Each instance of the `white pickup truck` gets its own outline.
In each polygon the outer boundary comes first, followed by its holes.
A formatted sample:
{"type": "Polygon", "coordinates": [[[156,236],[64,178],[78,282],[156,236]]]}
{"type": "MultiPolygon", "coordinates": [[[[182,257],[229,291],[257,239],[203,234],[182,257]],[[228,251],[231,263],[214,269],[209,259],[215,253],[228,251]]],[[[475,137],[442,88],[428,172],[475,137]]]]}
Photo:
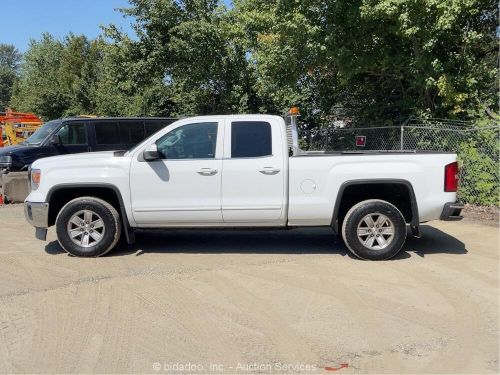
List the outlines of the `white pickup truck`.
{"type": "Polygon", "coordinates": [[[463,206],[456,202],[458,175],[457,156],[449,153],[389,152],[339,152],[303,151],[298,148],[295,116],[284,118],[268,115],[223,115],[184,118],[163,129],[127,152],[102,152],[51,157],[35,161],[30,168],[31,191],[25,202],[25,217],[36,229],[36,237],[45,241],[48,227],[55,225],[59,243],[68,252],[76,256],[93,257],[102,255],[113,249],[122,235],[131,243],[135,240],[135,231],[143,228],[258,227],[285,228],[312,226],[326,226],[341,234],[347,247],[357,256],[364,259],[379,260],[391,258],[399,252],[405,242],[408,225],[412,235],[419,236],[419,223],[437,219],[458,221],[463,206]]]}

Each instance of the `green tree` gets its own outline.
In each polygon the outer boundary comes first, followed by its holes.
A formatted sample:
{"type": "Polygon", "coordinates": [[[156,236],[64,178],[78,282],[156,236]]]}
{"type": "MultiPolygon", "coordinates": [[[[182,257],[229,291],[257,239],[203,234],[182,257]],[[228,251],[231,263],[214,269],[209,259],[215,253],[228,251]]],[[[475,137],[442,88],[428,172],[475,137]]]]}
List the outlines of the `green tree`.
{"type": "Polygon", "coordinates": [[[405,95],[412,97],[414,109],[434,115],[451,117],[466,116],[468,111],[477,111],[479,101],[491,105],[496,102],[491,90],[498,72],[491,58],[497,51],[496,27],[498,23],[497,10],[498,3],[490,0],[445,0],[407,1],[387,0],[381,1],[365,0],[361,8],[361,18],[379,25],[376,35],[388,45],[392,40],[396,39],[401,48],[398,60],[379,65],[378,70],[394,74],[399,72],[405,95]]]}
{"type": "Polygon", "coordinates": [[[102,43],[100,50],[102,58],[97,74],[95,86],[92,90],[92,96],[95,101],[96,114],[115,116],[162,115],[169,114],[168,106],[163,106],[164,99],[163,86],[159,79],[153,75],[150,71],[146,72],[147,60],[143,55],[141,45],[133,41],[129,37],[118,31],[116,27],[110,26],[105,31],[105,37],[113,43],[102,43]],[[159,90],[163,94],[158,94],[159,90]]]}
{"type": "Polygon", "coordinates": [[[58,74],[64,52],[64,46],[62,42],[57,40],[52,35],[45,33],[39,41],[32,40],[28,49],[24,56],[24,62],[21,68],[20,78],[14,88],[12,103],[16,110],[33,112],[47,120],[60,117],[64,111],[68,106],[68,100],[61,89],[58,74]]]}
{"type": "Polygon", "coordinates": [[[28,50],[25,54],[24,62],[21,68],[20,77],[14,88],[12,103],[17,110],[34,112],[46,120],[85,113],[94,113],[96,106],[93,96],[94,85],[97,85],[97,78],[102,57],[101,49],[103,42],[99,39],[91,42],[84,36],[77,36],[71,33],[62,40],[58,40],[46,32],[39,41],[32,40],[28,50]]]}
{"type": "Polygon", "coordinates": [[[98,45],[98,41],[90,41],[84,36],[70,34],[64,38],[62,57],[57,71],[60,90],[64,93],[65,100],[67,104],[62,114],[63,116],[67,116],[92,113],[94,109],[90,95],[90,91],[92,87],[92,74],[98,74],[94,65],[99,63],[99,55],[95,53],[98,45]]]}
{"type": "Polygon", "coordinates": [[[235,0],[232,12],[238,25],[245,33],[245,46],[249,65],[257,73],[253,88],[260,100],[260,112],[283,113],[292,105],[299,105],[305,121],[316,124],[322,116],[332,114],[334,110],[334,104],[339,102],[339,91],[337,87],[337,73],[333,65],[328,62],[326,46],[327,40],[323,14],[326,8],[325,2],[308,0],[299,2],[293,1],[235,0]]]}
{"type": "Polygon", "coordinates": [[[19,52],[13,45],[4,44],[0,44],[0,110],[2,110],[10,105],[10,102],[12,93],[12,89],[17,78],[20,63],[22,55],[19,52]]]}
{"type": "Polygon", "coordinates": [[[129,79],[141,88],[146,98],[156,101],[160,94],[169,97],[160,106],[167,112],[175,115],[244,112],[257,110],[256,95],[253,91],[253,75],[246,58],[245,51],[241,42],[241,30],[232,23],[232,16],[219,0],[163,0],[159,1],[147,0],[130,0],[131,7],[121,11],[135,19],[135,29],[138,37],[138,41],[133,41],[112,29],[107,30],[108,34],[112,34],[115,44],[120,45],[128,51],[129,63],[134,67],[133,72],[129,79]]]}
{"type": "Polygon", "coordinates": [[[247,112],[266,112],[281,114],[294,104],[301,106],[304,121],[312,126],[319,126],[338,114],[358,124],[398,123],[411,115],[470,118],[487,111],[494,118],[498,112],[496,5],[492,0],[355,0],[351,1],[313,0],[234,0],[232,9],[226,8],[221,0],[129,0],[131,6],[121,10],[125,16],[133,18],[136,38],[131,38],[112,25],[105,29],[102,37],[92,41],[82,36],[70,35],[61,41],[45,33],[39,41],[33,41],[26,55],[12,101],[20,109],[34,111],[48,118],[81,113],[108,115],[178,115],[247,112]]]}
{"type": "Polygon", "coordinates": [[[356,0],[348,2],[309,0],[298,1],[292,0],[235,0],[234,12],[246,32],[251,59],[258,73],[257,92],[275,107],[283,109],[295,102],[323,117],[336,113],[339,107],[343,109],[343,114],[361,123],[388,121],[396,122],[412,114],[431,116],[460,117],[474,116],[478,109],[478,103],[495,108],[498,70],[495,61],[497,42],[495,35],[497,19],[495,2],[484,0],[356,0]]]}

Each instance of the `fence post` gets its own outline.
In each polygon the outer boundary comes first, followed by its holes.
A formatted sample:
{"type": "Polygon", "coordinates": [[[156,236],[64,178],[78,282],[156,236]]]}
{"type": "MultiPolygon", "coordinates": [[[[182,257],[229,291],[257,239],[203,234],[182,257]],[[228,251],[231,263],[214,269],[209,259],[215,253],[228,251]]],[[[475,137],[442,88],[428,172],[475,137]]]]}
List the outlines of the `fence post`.
{"type": "Polygon", "coordinates": [[[404,150],[404,124],[401,125],[400,136],[400,149],[401,151],[404,150]]]}
{"type": "Polygon", "coordinates": [[[400,131],[400,149],[401,151],[404,150],[404,129],[405,125],[409,123],[410,119],[411,121],[413,117],[413,115],[410,115],[402,124],[401,122],[400,131]]]}

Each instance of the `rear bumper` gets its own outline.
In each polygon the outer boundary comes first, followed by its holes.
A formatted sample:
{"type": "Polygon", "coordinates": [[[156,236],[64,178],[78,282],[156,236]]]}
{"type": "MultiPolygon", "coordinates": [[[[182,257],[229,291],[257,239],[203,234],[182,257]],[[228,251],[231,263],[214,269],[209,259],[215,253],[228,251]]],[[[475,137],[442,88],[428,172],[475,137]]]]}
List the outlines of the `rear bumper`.
{"type": "Polygon", "coordinates": [[[449,221],[453,221],[462,220],[464,217],[460,215],[462,210],[464,207],[463,203],[458,202],[449,202],[444,205],[440,218],[440,220],[449,221]]]}

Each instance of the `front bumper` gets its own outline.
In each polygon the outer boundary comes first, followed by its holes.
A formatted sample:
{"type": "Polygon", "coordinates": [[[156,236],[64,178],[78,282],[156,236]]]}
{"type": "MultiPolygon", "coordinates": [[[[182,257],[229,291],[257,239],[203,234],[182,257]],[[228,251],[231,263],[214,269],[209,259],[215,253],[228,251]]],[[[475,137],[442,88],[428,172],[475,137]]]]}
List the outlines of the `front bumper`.
{"type": "Polygon", "coordinates": [[[45,240],[47,232],[48,224],[49,204],[44,202],[40,203],[36,202],[24,202],[24,208],[25,216],[28,222],[36,228],[35,234],[36,238],[41,240],[45,240]]]}
{"type": "Polygon", "coordinates": [[[464,218],[460,214],[464,206],[462,203],[458,202],[449,202],[444,205],[443,210],[440,217],[440,220],[449,221],[454,221],[461,220],[464,218]]]}

